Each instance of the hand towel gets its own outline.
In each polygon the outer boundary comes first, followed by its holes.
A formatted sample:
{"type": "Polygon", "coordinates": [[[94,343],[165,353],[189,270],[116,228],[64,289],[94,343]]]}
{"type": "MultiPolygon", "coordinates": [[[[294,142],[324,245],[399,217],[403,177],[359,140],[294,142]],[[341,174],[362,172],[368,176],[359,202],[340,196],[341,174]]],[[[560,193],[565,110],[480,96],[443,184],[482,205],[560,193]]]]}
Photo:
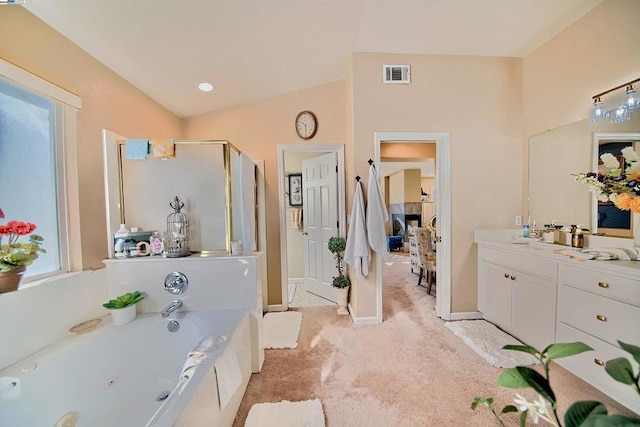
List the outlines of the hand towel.
{"type": "Polygon", "coordinates": [[[216,361],[214,365],[215,369],[218,391],[220,409],[223,410],[242,383],[242,373],[237,358],[236,353],[231,345],[216,361]]]}
{"type": "Polygon", "coordinates": [[[149,139],[126,139],[126,159],[133,160],[145,160],[147,157],[149,149],[149,139]]]}
{"type": "Polygon", "coordinates": [[[151,139],[150,142],[152,149],[152,153],[154,158],[162,159],[175,158],[175,144],[173,139],[151,139]]]}
{"type": "Polygon", "coordinates": [[[367,233],[369,244],[372,250],[379,254],[385,254],[387,250],[385,224],[389,219],[384,199],[379,184],[379,177],[373,164],[371,164],[369,170],[369,177],[367,193],[367,200],[366,221],[367,233]]]}
{"type": "Polygon", "coordinates": [[[292,226],[294,229],[298,229],[302,228],[302,209],[298,208],[292,208],[291,210],[291,214],[292,226]]]}
{"type": "Polygon", "coordinates": [[[368,269],[371,255],[366,233],[365,210],[361,183],[358,180],[356,187],[347,237],[344,259],[346,263],[352,266],[355,270],[358,278],[368,275],[368,269]]]}

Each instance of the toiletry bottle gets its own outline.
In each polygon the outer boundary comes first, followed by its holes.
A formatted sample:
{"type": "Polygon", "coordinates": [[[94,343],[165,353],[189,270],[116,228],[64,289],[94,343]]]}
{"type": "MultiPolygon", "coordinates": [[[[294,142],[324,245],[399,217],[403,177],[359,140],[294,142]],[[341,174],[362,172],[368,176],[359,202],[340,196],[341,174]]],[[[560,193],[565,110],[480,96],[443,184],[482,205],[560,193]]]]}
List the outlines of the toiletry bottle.
{"type": "Polygon", "coordinates": [[[538,230],[537,225],[535,220],[534,220],[530,229],[530,237],[534,238],[538,238],[538,230]]]}
{"type": "Polygon", "coordinates": [[[129,230],[126,228],[125,224],[120,224],[120,228],[116,232],[114,235],[114,254],[115,258],[125,258],[128,256],[125,252],[125,241],[129,234],[129,230]]]}
{"type": "Polygon", "coordinates": [[[530,237],[530,233],[529,224],[524,224],[523,226],[522,235],[524,238],[528,238],[530,237]]]}
{"type": "Polygon", "coordinates": [[[157,231],[156,231],[152,233],[151,240],[150,245],[151,243],[151,256],[162,256],[164,251],[164,245],[161,233],[157,231]]]}

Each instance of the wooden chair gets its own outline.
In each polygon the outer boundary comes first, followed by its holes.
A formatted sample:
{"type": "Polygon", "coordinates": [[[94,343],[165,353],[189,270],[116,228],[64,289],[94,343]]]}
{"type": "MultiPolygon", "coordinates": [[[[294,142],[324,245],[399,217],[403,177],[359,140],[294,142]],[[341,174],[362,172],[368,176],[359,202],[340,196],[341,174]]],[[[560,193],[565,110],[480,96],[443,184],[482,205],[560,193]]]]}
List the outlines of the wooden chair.
{"type": "Polygon", "coordinates": [[[436,254],[434,250],[432,238],[430,229],[425,228],[414,228],[414,231],[417,245],[420,268],[418,285],[420,286],[425,271],[427,275],[427,293],[431,294],[431,289],[436,280],[436,254]]]}

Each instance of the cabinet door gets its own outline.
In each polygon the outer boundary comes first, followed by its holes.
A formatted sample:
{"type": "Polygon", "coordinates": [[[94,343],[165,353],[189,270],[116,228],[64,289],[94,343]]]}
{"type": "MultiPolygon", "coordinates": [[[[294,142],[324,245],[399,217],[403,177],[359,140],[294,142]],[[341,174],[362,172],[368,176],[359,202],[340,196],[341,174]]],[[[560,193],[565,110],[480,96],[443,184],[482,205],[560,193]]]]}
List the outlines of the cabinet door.
{"type": "Polygon", "coordinates": [[[513,330],[515,335],[524,342],[535,347],[539,350],[543,350],[546,346],[555,342],[556,296],[556,286],[553,282],[531,276],[524,273],[514,272],[515,279],[514,283],[513,330]]]}
{"type": "Polygon", "coordinates": [[[480,262],[479,269],[478,309],[483,313],[485,319],[508,331],[511,330],[512,282],[510,279],[511,274],[508,269],[486,262],[480,262]]]}

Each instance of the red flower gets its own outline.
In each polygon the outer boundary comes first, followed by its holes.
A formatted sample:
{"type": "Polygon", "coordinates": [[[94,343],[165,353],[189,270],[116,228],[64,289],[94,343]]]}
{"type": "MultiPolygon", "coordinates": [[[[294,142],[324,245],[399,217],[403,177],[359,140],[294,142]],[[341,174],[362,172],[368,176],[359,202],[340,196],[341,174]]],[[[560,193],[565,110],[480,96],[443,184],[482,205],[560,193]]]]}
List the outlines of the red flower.
{"type": "Polygon", "coordinates": [[[19,235],[26,235],[32,233],[37,227],[36,225],[31,223],[19,221],[13,221],[7,222],[6,227],[8,232],[19,235]]]}
{"type": "Polygon", "coordinates": [[[3,210],[0,208],[0,219],[1,219],[5,218],[3,210]]]}

